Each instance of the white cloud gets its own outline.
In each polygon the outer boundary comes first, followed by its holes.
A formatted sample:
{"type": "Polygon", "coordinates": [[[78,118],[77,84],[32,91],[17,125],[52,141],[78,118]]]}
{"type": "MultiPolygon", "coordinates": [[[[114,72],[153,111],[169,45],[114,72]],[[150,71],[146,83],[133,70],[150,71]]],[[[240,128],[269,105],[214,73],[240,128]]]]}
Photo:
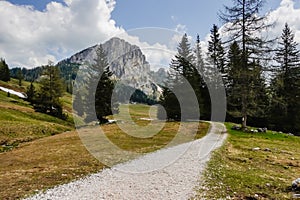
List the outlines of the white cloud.
{"type": "Polygon", "coordinates": [[[275,25],[269,32],[270,35],[274,37],[279,37],[281,34],[285,23],[288,23],[289,26],[295,35],[295,38],[294,38],[296,42],[300,43],[300,8],[296,8],[295,6],[295,2],[292,0],[282,0],[280,6],[275,10],[271,12],[270,12],[268,21],[269,20],[271,23],[275,23],[275,25]]]}
{"type": "MultiPolygon", "coordinates": [[[[282,33],[285,23],[289,23],[288,24],[295,36],[294,40],[298,43],[300,43],[300,8],[296,8],[295,5],[296,2],[292,0],[282,0],[279,7],[271,12],[267,13],[267,23],[275,25],[266,32],[263,33],[266,34],[269,39],[272,39],[280,37],[282,33]]],[[[201,41],[202,50],[203,52],[207,52],[208,46],[208,42],[210,39],[210,33],[205,36],[205,37],[203,41],[201,41]]],[[[229,37],[229,33],[225,31],[225,26],[227,25],[222,25],[224,26],[220,27],[219,31],[223,40],[225,40],[229,37]]]]}
{"type": "Polygon", "coordinates": [[[44,11],[39,11],[30,6],[18,6],[5,1],[0,1],[0,21],[1,25],[0,34],[0,57],[5,58],[10,67],[20,66],[30,68],[47,64],[49,60],[56,62],[68,57],[81,50],[98,43],[102,43],[114,36],[122,38],[131,43],[140,47],[155,70],[155,66],[166,66],[170,62],[178,43],[177,37],[171,38],[162,38],[156,36],[161,34],[172,35],[178,35],[176,31],[182,31],[186,29],[184,25],[178,25],[175,31],[160,28],[152,30],[146,29],[150,34],[148,38],[149,40],[153,31],[152,37],[158,40],[154,43],[146,40],[141,41],[139,37],[130,35],[124,30],[116,25],[115,21],[111,19],[111,13],[114,9],[115,5],[115,0],[65,0],[65,5],[60,3],[54,2],[49,3],[44,11]]]}
{"type": "Polygon", "coordinates": [[[0,57],[4,57],[11,66],[17,66],[34,67],[40,65],[47,64],[48,60],[56,61],[69,56],[77,51],[98,43],[102,42],[107,39],[112,35],[124,32],[122,28],[116,27],[115,21],[111,19],[111,13],[114,8],[115,0],[87,0],[83,1],[79,0],[65,0],[66,6],[60,3],[54,2],[49,3],[43,12],[35,10],[29,6],[18,6],[5,1],[0,1],[0,22],[1,26],[0,33],[0,57]]]}
{"type": "Polygon", "coordinates": [[[176,28],[175,29],[176,32],[183,33],[183,34],[187,32],[187,30],[186,26],[181,24],[177,24],[176,28]]]}

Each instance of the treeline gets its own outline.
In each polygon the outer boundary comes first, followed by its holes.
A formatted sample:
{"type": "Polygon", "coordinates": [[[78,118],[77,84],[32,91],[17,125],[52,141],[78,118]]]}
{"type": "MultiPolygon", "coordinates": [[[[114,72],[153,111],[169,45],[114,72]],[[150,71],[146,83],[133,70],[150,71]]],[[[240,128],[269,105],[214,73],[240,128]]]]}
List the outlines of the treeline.
{"type": "MultiPolygon", "coordinates": [[[[63,83],[63,87],[68,93],[72,93],[73,80],[74,81],[75,80],[77,72],[79,68],[79,64],[74,64],[63,62],[61,62],[54,66],[58,67],[60,77],[62,78],[63,83]]],[[[36,67],[32,69],[21,68],[19,67],[13,68],[9,70],[10,72],[10,77],[18,79],[20,83],[22,81],[20,80],[30,81],[28,82],[33,82],[39,79],[43,74],[46,69],[47,71],[47,66],[39,66],[41,67],[36,67]]]]}
{"type": "Polygon", "coordinates": [[[169,76],[160,101],[164,108],[159,110],[158,117],[170,120],[205,119],[210,119],[211,113],[211,105],[210,92],[224,86],[227,97],[227,107],[226,120],[241,123],[243,129],[247,129],[247,125],[266,127],[276,130],[300,134],[300,63],[298,45],[294,40],[294,33],[286,23],[279,40],[267,39],[262,33],[273,25],[267,24],[266,17],[259,16],[259,12],[263,4],[263,0],[240,1],[234,0],[232,8],[225,6],[224,12],[220,12],[220,18],[224,23],[224,32],[227,38],[221,38],[219,29],[216,25],[212,27],[205,60],[200,45],[200,40],[198,35],[195,47],[191,47],[186,33],[177,47],[178,52],[170,64],[169,76]],[[215,75],[216,69],[222,75],[220,80],[215,75]],[[197,109],[192,99],[197,99],[197,109]],[[200,110],[200,116],[196,114],[195,110],[200,110]]]}

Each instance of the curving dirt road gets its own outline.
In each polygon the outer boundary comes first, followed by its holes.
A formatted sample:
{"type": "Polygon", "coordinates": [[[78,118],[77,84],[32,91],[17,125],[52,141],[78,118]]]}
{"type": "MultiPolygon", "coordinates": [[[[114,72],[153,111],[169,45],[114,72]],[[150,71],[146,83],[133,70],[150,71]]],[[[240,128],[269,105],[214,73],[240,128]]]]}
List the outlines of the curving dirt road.
{"type": "Polygon", "coordinates": [[[58,186],[43,193],[38,194],[30,198],[30,200],[51,199],[55,200],[94,199],[172,199],[188,199],[196,194],[194,190],[199,184],[200,176],[204,169],[206,163],[209,159],[212,151],[221,146],[227,136],[225,133],[225,127],[222,123],[212,122],[209,132],[206,136],[199,140],[151,153],[137,159],[110,168],[76,181],[63,185],[58,186]]]}

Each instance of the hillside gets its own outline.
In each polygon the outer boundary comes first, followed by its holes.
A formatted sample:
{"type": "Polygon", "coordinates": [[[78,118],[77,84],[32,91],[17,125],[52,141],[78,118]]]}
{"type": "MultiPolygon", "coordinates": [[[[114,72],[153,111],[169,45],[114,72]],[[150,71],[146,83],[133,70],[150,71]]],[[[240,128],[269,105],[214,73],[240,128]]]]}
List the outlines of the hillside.
{"type": "MultiPolygon", "coordinates": [[[[32,106],[26,101],[12,94],[8,96],[7,92],[0,91],[0,152],[6,151],[11,149],[17,146],[22,143],[34,140],[40,138],[68,131],[73,129],[72,108],[71,104],[72,98],[70,94],[65,94],[62,100],[64,105],[64,109],[67,114],[68,112],[69,119],[66,121],[41,113],[35,112],[32,106]]],[[[25,92],[27,86],[31,83],[23,81],[22,86],[18,86],[18,80],[13,79],[7,83],[5,82],[0,82],[0,86],[8,88],[20,92],[25,92]]]]}

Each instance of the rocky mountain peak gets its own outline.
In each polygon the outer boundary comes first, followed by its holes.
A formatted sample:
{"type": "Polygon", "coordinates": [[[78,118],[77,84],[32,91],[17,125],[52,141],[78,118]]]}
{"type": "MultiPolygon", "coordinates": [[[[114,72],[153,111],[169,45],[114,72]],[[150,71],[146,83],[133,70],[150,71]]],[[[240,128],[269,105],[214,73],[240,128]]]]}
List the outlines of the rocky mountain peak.
{"type": "Polygon", "coordinates": [[[157,96],[157,89],[159,86],[155,83],[153,75],[156,75],[150,69],[150,65],[147,61],[145,56],[139,47],[131,44],[124,40],[116,37],[114,37],[102,44],[99,44],[88,48],[75,54],[69,58],[64,61],[65,62],[75,64],[93,63],[96,56],[96,49],[101,45],[105,52],[106,52],[108,61],[110,66],[110,70],[113,72],[116,79],[121,81],[122,83],[143,91],[148,95],[157,96]]]}

